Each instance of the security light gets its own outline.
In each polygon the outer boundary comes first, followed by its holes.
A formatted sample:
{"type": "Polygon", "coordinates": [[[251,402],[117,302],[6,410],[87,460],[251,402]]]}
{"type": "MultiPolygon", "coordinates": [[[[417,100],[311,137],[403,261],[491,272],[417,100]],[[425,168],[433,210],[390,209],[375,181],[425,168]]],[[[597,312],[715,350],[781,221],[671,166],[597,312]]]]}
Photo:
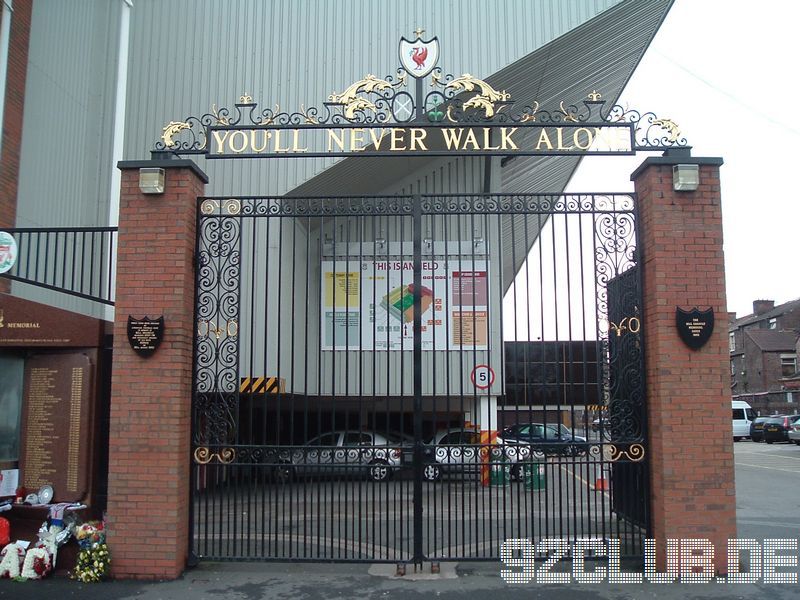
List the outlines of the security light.
{"type": "Polygon", "coordinates": [[[699,185],[699,165],[681,164],[673,165],[673,187],[674,191],[696,191],[699,185]]]}
{"type": "Polygon", "coordinates": [[[140,168],[139,173],[139,189],[144,194],[164,194],[165,172],[163,168],[140,168]]]}

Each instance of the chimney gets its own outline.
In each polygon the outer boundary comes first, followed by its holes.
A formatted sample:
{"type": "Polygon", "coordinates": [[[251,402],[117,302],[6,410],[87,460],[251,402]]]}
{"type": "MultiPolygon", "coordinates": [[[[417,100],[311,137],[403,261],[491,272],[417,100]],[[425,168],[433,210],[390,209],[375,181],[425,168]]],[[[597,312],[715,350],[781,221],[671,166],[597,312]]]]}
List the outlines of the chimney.
{"type": "Polygon", "coordinates": [[[753,303],[753,313],[758,316],[764,314],[769,311],[773,309],[775,304],[774,300],[754,300],[753,303]]]}

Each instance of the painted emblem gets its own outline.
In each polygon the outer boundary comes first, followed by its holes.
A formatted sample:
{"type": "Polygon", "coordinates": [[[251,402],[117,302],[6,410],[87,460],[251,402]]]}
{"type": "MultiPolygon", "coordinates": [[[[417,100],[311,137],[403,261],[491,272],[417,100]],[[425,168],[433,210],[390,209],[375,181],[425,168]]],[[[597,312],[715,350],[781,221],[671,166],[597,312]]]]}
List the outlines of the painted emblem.
{"type": "Polygon", "coordinates": [[[0,230],[0,274],[8,272],[15,264],[17,257],[17,250],[18,250],[16,241],[11,234],[0,230]]]}
{"type": "Polygon", "coordinates": [[[703,311],[696,307],[689,311],[686,311],[678,307],[676,310],[676,325],[679,335],[684,343],[691,349],[696,350],[700,348],[707,343],[710,338],[714,328],[714,310],[710,307],[703,311]]]}
{"type": "Polygon", "coordinates": [[[400,61],[403,68],[411,75],[416,78],[422,78],[429,74],[437,64],[439,56],[439,42],[437,36],[425,42],[420,37],[424,31],[419,29],[415,31],[416,38],[413,42],[403,37],[400,41],[399,48],[400,61]]]}
{"type": "Polygon", "coordinates": [[[138,354],[143,357],[149,357],[156,351],[163,339],[164,331],[164,319],[162,315],[155,320],[145,316],[141,319],[135,319],[129,315],[127,323],[127,336],[132,349],[138,354]]]}

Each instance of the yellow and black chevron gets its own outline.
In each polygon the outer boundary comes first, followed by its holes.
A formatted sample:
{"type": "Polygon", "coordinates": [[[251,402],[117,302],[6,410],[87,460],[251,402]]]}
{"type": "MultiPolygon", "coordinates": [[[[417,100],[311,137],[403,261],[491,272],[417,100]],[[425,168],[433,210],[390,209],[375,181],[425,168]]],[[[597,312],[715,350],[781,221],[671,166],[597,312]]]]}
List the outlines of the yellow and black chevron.
{"type": "Polygon", "coordinates": [[[274,394],[285,393],[285,379],[277,377],[245,377],[241,379],[240,388],[240,393],[274,394]]]}

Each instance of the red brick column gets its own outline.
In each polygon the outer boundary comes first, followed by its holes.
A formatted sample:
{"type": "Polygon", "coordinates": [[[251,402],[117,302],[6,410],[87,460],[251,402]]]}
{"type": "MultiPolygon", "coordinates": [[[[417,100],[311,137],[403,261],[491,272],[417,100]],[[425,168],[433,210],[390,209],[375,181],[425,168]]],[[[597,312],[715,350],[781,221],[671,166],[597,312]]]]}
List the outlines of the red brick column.
{"type": "Polygon", "coordinates": [[[192,379],[193,307],[196,198],[203,194],[206,176],[189,160],[163,160],[119,163],[122,171],[110,422],[108,532],[113,577],[145,579],[178,577],[185,567],[188,553],[190,450],[190,412],[192,379]],[[127,318],[164,316],[165,328],[162,344],[150,358],[142,358],[132,350],[127,337],[127,318]],[[164,195],[143,195],[138,188],[139,167],[162,167],[167,172],[164,195]]]}
{"type": "Polygon", "coordinates": [[[663,157],[648,158],[632,175],[639,202],[644,294],[643,329],[645,344],[651,486],[652,536],[657,540],[658,566],[664,568],[666,538],[706,538],[716,547],[714,563],[718,573],[726,573],[726,542],[736,536],[734,471],[729,364],[719,169],[721,158],[692,158],[688,149],[668,151],[663,157]],[[711,338],[700,350],[691,350],[681,340],[676,329],[676,306],[687,310],[713,308],[716,322],[711,338]],[[696,192],[673,191],[672,170],[675,164],[699,164],[700,184],[696,192]]]}
{"type": "MultiPolygon", "coordinates": [[[[18,183],[25,89],[28,57],[31,20],[32,0],[18,0],[13,3],[14,9],[12,14],[10,33],[2,133],[2,151],[0,155],[0,230],[16,226],[16,215],[18,183]]],[[[10,280],[0,277],[0,292],[10,292],[10,280]]]]}

